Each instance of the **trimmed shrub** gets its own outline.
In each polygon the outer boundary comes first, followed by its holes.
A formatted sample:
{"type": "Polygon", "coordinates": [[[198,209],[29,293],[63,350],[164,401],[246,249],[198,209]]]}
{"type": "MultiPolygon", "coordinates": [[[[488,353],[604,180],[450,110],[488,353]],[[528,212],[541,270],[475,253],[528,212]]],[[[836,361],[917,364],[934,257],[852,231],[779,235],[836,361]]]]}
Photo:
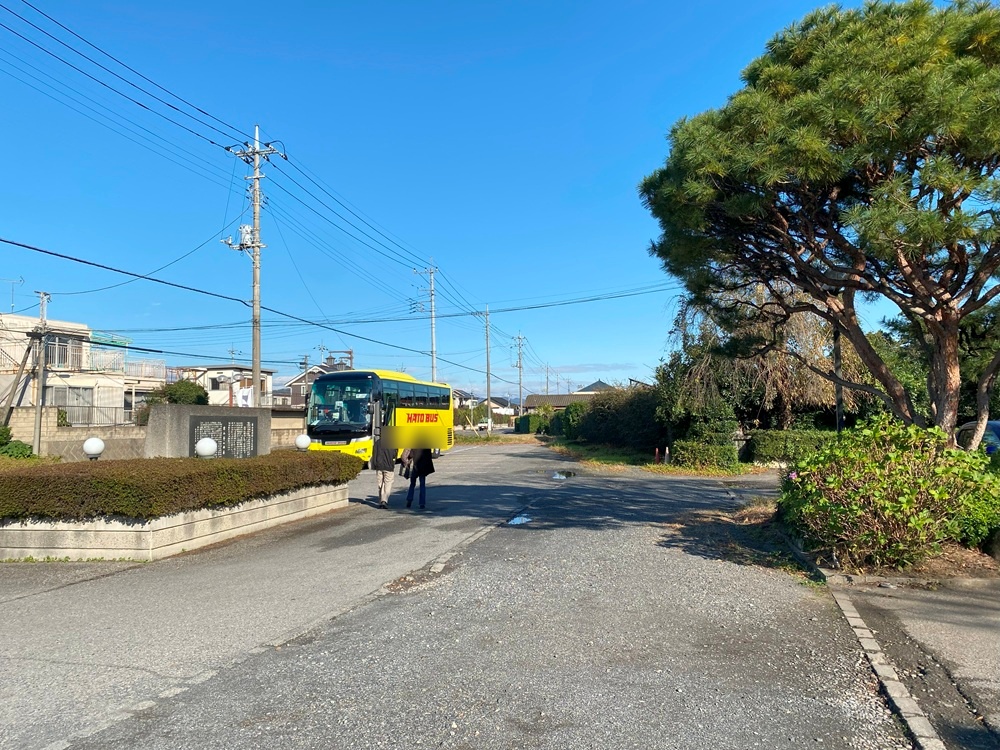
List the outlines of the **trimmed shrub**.
{"type": "Polygon", "coordinates": [[[4,425],[0,427],[0,448],[7,445],[11,440],[11,427],[4,425]]]}
{"type": "Polygon", "coordinates": [[[1000,525],[1000,477],[987,470],[988,458],[982,453],[948,449],[946,435],[938,428],[926,430],[913,426],[903,426],[885,414],[856,429],[842,433],[840,440],[831,442],[817,452],[800,460],[784,481],[779,506],[783,519],[811,547],[833,550],[845,568],[906,567],[939,550],[942,541],[953,540],[972,546],[981,544],[992,529],[1000,525]]]}
{"type": "Polygon", "coordinates": [[[515,422],[516,426],[515,431],[524,434],[534,434],[544,432],[548,426],[548,421],[536,414],[529,414],[521,417],[515,422]]]}
{"type": "Polygon", "coordinates": [[[564,436],[568,439],[574,440],[580,437],[580,426],[589,408],[589,402],[573,402],[566,407],[561,414],[562,420],[562,431],[564,436]]]}
{"type": "Polygon", "coordinates": [[[739,464],[737,450],[730,440],[727,444],[708,443],[697,440],[678,440],[673,443],[672,462],[677,465],[694,468],[732,468],[739,464]]]}
{"type": "Polygon", "coordinates": [[[555,412],[549,422],[546,432],[551,435],[563,435],[565,422],[562,412],[555,412]]]}
{"type": "Polygon", "coordinates": [[[656,446],[662,444],[662,430],[656,419],[657,395],[654,389],[637,387],[628,389],[616,388],[602,391],[594,395],[578,426],[578,437],[592,443],[612,445],[652,453],[656,446]]]}
{"type": "Polygon", "coordinates": [[[197,509],[228,507],[309,486],[346,483],[357,476],[363,466],[360,459],[335,452],[317,451],[297,452],[281,451],[267,455],[244,459],[161,458],[136,460],[104,460],[62,464],[43,464],[14,469],[0,475],[0,521],[9,522],[29,519],[71,521],[113,516],[144,520],[197,509]]]}
{"type": "Polygon", "coordinates": [[[814,430],[759,430],[752,433],[749,440],[749,460],[758,463],[791,462],[818,450],[837,437],[837,432],[814,430]]]}

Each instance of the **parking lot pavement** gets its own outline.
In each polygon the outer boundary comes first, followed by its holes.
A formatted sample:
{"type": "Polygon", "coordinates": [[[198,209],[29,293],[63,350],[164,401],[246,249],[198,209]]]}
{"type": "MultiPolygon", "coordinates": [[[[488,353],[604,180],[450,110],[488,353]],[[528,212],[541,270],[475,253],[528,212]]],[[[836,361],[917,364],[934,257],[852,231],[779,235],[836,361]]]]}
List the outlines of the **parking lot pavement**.
{"type": "Polygon", "coordinates": [[[850,629],[827,592],[783,572],[729,559],[724,544],[694,543],[681,532],[692,510],[731,507],[734,499],[719,481],[645,475],[596,475],[556,454],[532,446],[487,446],[454,451],[440,460],[428,486],[429,513],[403,511],[399,486],[388,512],[373,508],[374,478],[369,471],[352,484],[350,510],[181,557],[52,586],[19,584],[0,597],[0,746],[15,748],[386,748],[432,746],[448,748],[779,748],[825,747],[883,750],[911,747],[882,697],[850,629]]]}

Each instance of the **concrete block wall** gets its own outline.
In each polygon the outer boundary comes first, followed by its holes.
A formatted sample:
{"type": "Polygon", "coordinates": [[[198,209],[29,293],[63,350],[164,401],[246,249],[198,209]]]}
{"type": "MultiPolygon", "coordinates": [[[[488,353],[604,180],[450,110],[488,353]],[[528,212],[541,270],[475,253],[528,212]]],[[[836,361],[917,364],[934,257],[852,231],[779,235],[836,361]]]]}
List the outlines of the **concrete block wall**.
{"type": "MultiPolygon", "coordinates": [[[[160,434],[147,442],[148,427],[128,425],[83,427],[58,427],[58,407],[42,407],[41,456],[60,456],[64,462],[87,460],[81,447],[88,437],[100,437],[105,443],[104,459],[128,459],[154,455],[186,455],[188,438],[187,418],[191,413],[199,414],[212,413],[224,416],[232,416],[232,411],[222,407],[187,407],[176,405],[157,409],[168,409],[169,418],[162,414],[152,425],[155,431],[159,426],[160,434]]],[[[264,454],[275,448],[290,448],[294,446],[295,437],[305,431],[304,414],[301,410],[282,414],[272,423],[269,418],[270,410],[240,409],[240,414],[253,414],[259,418],[258,452],[264,454]]],[[[35,407],[19,407],[14,409],[9,423],[13,438],[31,445],[34,439],[35,407]]]]}

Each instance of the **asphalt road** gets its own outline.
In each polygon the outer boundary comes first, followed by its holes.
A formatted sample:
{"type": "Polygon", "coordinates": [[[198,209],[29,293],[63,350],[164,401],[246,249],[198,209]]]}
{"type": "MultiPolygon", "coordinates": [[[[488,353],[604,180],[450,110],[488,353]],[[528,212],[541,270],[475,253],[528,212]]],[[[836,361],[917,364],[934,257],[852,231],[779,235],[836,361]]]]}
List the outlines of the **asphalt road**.
{"type": "Polygon", "coordinates": [[[729,506],[734,499],[720,481],[635,474],[592,474],[540,447],[511,445],[457,449],[441,459],[428,483],[429,512],[405,511],[400,477],[388,512],[375,509],[375,475],[368,471],[352,484],[350,509],[188,555],[150,564],[9,564],[0,566],[0,747],[7,748],[471,748],[909,748],[909,743],[883,701],[851,631],[828,593],[777,570],[738,564],[700,537],[681,533],[687,510],[729,506]]]}

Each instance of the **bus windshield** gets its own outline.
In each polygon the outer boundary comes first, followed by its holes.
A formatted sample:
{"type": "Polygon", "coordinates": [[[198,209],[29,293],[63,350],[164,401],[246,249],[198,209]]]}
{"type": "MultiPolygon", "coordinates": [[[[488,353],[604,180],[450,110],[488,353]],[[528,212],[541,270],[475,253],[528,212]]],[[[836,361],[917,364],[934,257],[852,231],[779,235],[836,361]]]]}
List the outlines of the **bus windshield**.
{"type": "Polygon", "coordinates": [[[372,379],[346,380],[320,381],[313,384],[308,416],[308,426],[323,432],[337,432],[341,431],[366,432],[370,429],[371,417],[369,405],[371,399],[372,379]]]}

